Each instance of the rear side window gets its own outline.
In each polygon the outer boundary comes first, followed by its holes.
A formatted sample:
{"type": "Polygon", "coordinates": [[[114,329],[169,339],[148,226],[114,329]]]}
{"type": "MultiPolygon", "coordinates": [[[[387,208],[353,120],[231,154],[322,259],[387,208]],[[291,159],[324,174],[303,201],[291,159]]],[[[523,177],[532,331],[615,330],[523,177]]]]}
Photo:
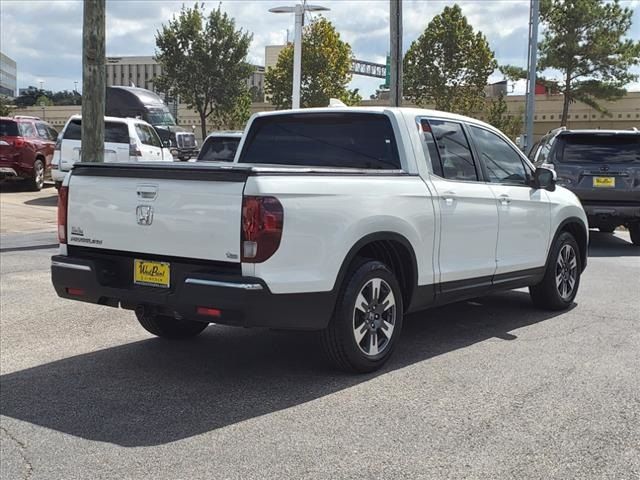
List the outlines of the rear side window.
{"type": "Polygon", "coordinates": [[[592,134],[571,134],[558,136],[556,142],[552,158],[559,163],[624,163],[635,162],[640,163],[640,134],[626,134],[607,135],[591,133],[592,134]]]}
{"type": "Polygon", "coordinates": [[[22,136],[34,138],[38,136],[34,127],[32,123],[28,122],[29,123],[24,123],[20,122],[22,123],[18,123],[20,132],[22,136]]]}
{"type": "MultiPolygon", "coordinates": [[[[119,122],[105,122],[104,139],[105,142],[114,143],[120,143],[129,144],[129,133],[127,124],[119,122]]],[[[78,120],[72,120],[67,126],[64,131],[63,139],[72,140],[81,140],[81,120],[77,119],[78,120]]]]}
{"type": "Polygon", "coordinates": [[[441,164],[442,176],[447,179],[465,181],[478,181],[478,176],[469,144],[461,124],[456,122],[434,119],[430,119],[429,124],[435,140],[441,164]]]}
{"type": "Polygon", "coordinates": [[[197,159],[199,161],[233,161],[240,140],[239,138],[221,137],[210,137],[204,142],[197,159]]]}
{"type": "Polygon", "coordinates": [[[339,167],[363,169],[402,169],[392,127],[387,116],[380,114],[348,113],[305,113],[299,114],[268,116],[254,120],[239,161],[245,163],[290,165],[297,166],[339,167]]]}
{"type": "Polygon", "coordinates": [[[9,136],[18,136],[20,135],[16,121],[8,120],[0,120],[0,137],[9,136]]]}
{"type": "Polygon", "coordinates": [[[47,140],[50,140],[50,136],[48,131],[46,125],[45,125],[41,123],[36,123],[36,128],[40,138],[47,140]]]}

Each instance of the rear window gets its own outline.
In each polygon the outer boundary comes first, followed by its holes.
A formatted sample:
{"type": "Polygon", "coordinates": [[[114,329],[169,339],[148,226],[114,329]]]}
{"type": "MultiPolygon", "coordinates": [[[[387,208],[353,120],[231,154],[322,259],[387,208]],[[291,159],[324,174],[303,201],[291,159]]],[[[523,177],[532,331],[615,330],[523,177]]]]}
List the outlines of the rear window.
{"type": "Polygon", "coordinates": [[[400,169],[401,165],[391,124],[388,118],[383,114],[338,113],[306,114],[299,114],[268,116],[254,120],[239,161],[245,163],[303,166],[336,167],[367,169],[400,169]]]}
{"type": "MultiPolygon", "coordinates": [[[[114,143],[122,143],[129,144],[130,140],[128,125],[120,122],[105,122],[105,142],[114,143]]],[[[67,126],[64,132],[63,138],[69,140],[81,140],[81,120],[72,120],[67,126]]]]}
{"type": "Polygon", "coordinates": [[[560,135],[557,139],[553,157],[560,163],[615,163],[640,162],[640,134],[620,134],[612,135],[590,134],[572,134],[570,135],[560,135]]]}
{"type": "Polygon", "coordinates": [[[16,122],[11,120],[0,120],[0,136],[4,137],[5,136],[19,136],[18,126],[16,122]]]}
{"type": "Polygon", "coordinates": [[[204,143],[198,156],[197,161],[233,161],[240,140],[239,138],[221,137],[209,137],[204,143]]]}

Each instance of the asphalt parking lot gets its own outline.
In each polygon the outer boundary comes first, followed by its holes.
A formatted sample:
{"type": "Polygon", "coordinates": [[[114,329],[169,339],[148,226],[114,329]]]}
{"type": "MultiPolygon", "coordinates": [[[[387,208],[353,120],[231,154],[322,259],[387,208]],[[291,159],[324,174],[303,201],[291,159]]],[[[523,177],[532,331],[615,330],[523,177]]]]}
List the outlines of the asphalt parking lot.
{"type": "Polygon", "coordinates": [[[326,367],[314,335],[212,326],[193,341],[172,343],[148,336],[130,312],[61,300],[55,294],[49,280],[49,258],[55,251],[55,190],[47,189],[37,194],[1,189],[2,237],[0,252],[0,477],[4,479],[201,479],[347,479],[494,479],[498,478],[591,479],[640,479],[640,249],[632,246],[625,231],[614,235],[592,232],[589,264],[573,309],[559,314],[534,310],[525,291],[511,291],[409,316],[396,354],[381,373],[351,377],[326,367]]]}

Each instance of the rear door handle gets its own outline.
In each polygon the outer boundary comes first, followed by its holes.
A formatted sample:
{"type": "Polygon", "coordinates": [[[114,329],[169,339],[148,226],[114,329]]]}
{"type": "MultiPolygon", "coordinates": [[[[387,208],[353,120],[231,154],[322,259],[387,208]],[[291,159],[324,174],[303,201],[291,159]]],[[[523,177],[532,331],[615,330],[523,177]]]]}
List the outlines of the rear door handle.
{"type": "Polygon", "coordinates": [[[498,197],[500,204],[504,206],[507,206],[511,204],[511,200],[509,196],[505,194],[503,194],[498,197]]]}
{"type": "Polygon", "coordinates": [[[452,191],[447,191],[442,194],[442,198],[447,206],[452,206],[454,203],[456,194],[452,191]]]}

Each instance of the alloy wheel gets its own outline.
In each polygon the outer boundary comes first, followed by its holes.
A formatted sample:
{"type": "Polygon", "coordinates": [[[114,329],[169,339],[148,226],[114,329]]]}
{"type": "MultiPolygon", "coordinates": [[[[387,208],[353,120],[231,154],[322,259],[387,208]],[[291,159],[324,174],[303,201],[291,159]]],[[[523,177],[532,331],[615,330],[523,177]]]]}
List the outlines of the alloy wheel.
{"type": "Polygon", "coordinates": [[[577,279],[577,267],[578,265],[576,252],[570,244],[564,244],[559,252],[556,264],[555,272],[556,286],[558,292],[562,299],[566,301],[570,298],[574,291],[577,279]]]}
{"type": "Polygon", "coordinates": [[[396,301],[393,291],[387,282],[380,278],[372,278],[365,283],[358,294],[354,308],[353,317],[353,333],[355,341],[361,351],[369,357],[376,357],[383,353],[389,346],[393,335],[396,322],[396,301]]]}

